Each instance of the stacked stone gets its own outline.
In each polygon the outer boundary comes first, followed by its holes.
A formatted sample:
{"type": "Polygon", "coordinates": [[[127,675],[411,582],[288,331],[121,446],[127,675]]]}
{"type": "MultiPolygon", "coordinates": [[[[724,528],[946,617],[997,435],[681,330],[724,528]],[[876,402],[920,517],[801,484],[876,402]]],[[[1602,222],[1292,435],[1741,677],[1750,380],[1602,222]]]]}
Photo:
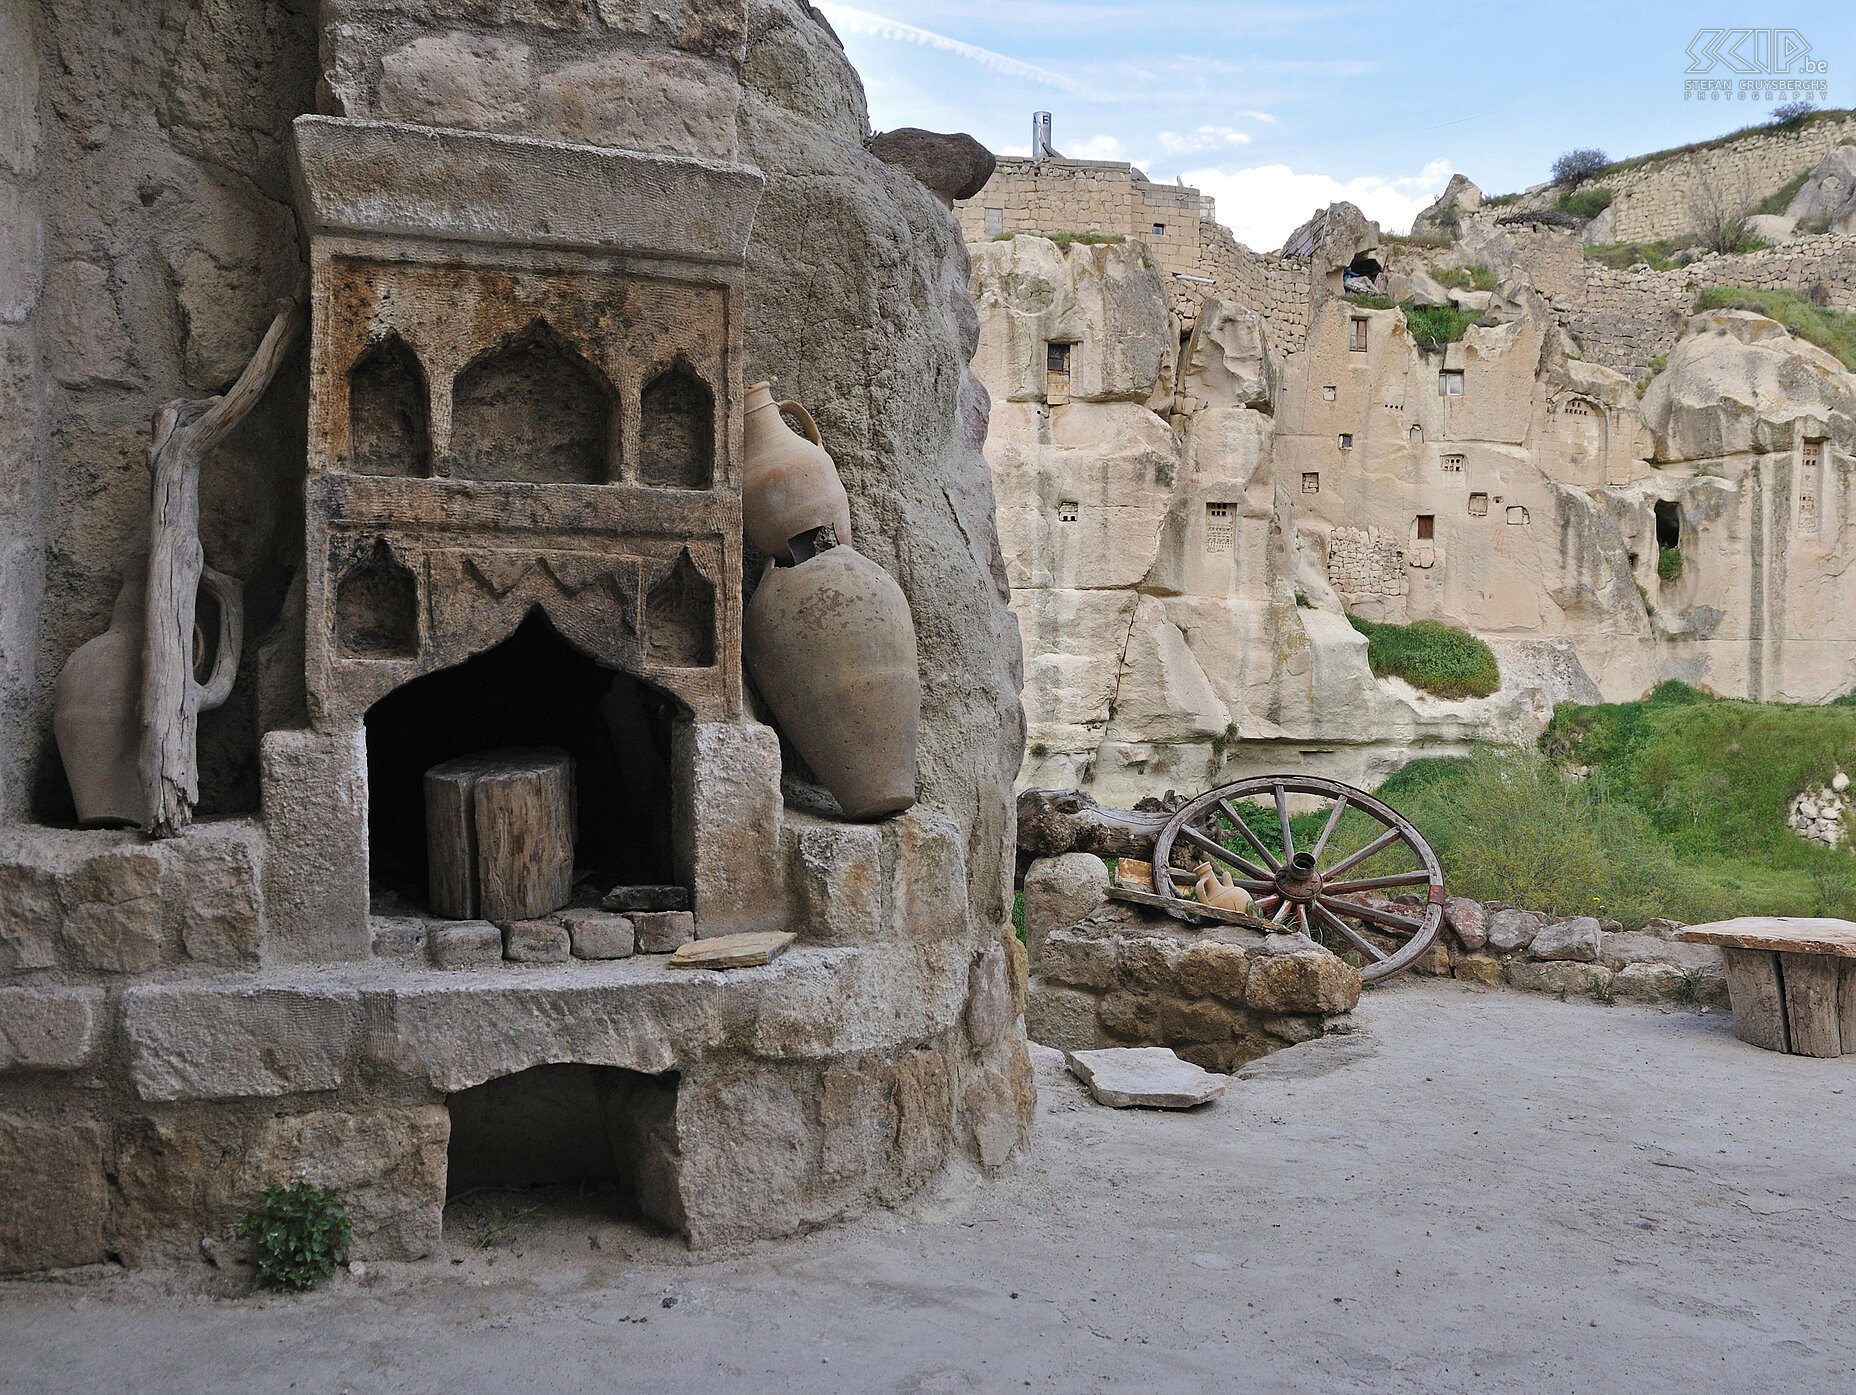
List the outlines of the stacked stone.
{"type": "Polygon", "coordinates": [[[1845,840],[1848,831],[1844,819],[1847,810],[1844,795],[1849,783],[1849,777],[1839,772],[1829,788],[1821,786],[1805,790],[1793,798],[1788,810],[1787,822],[1792,831],[1800,837],[1825,847],[1835,848],[1845,840]]]}
{"type": "Polygon", "coordinates": [[[1402,596],[1409,591],[1402,550],[1394,539],[1376,527],[1365,529],[1340,527],[1332,530],[1327,537],[1327,569],[1329,582],[1347,603],[1364,596],[1402,596]]]}

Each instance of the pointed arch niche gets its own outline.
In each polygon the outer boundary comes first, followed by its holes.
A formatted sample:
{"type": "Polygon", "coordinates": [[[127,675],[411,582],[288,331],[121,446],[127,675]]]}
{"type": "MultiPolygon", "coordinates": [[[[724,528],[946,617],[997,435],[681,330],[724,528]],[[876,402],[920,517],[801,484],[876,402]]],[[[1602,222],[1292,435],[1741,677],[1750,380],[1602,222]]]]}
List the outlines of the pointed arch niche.
{"type": "Polygon", "coordinates": [[[415,352],[395,333],[371,344],[349,370],[349,449],[346,467],[354,473],[379,476],[425,477],[431,473],[428,382],[415,352]]]}
{"type": "Polygon", "coordinates": [[[646,485],[692,489],[711,489],[714,477],[714,395],[702,378],[681,358],[650,381],[642,390],[640,406],[639,480],[646,485]]]}
{"type": "Polygon", "coordinates": [[[605,375],[543,320],[536,320],[506,343],[469,364],[453,383],[450,472],[454,478],[544,484],[598,484],[609,480],[616,398],[605,375]]]}

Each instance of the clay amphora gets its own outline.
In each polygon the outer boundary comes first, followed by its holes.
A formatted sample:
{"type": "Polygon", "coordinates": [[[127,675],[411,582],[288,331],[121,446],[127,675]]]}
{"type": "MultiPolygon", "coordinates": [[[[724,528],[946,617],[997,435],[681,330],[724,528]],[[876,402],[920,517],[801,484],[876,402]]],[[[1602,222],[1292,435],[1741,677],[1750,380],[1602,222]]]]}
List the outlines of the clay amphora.
{"type": "Polygon", "coordinates": [[[915,803],[916,749],[921,699],[916,640],[908,604],[899,586],[881,567],[847,547],[829,547],[794,567],[769,566],[743,616],[743,656],[747,670],[783,732],[850,818],[868,819],[899,812],[915,803]]]}
{"type": "Polygon", "coordinates": [[[87,827],[139,826],[147,820],[146,794],[139,775],[139,708],[145,619],[146,559],[130,562],[114,606],[109,629],[78,648],[66,662],[55,685],[54,734],[73,795],[80,824],[87,827]]]}
{"type": "Polygon", "coordinates": [[[746,390],[745,461],[742,494],[744,532],[757,549],[781,561],[796,560],[790,540],[827,526],[833,527],[839,544],[851,544],[851,525],[847,495],[831,458],[820,443],[819,433],[807,410],[796,402],[773,400],[768,382],[761,382],[746,390]],[[807,434],[803,437],[789,428],[781,411],[790,411],[804,423],[807,434]]]}

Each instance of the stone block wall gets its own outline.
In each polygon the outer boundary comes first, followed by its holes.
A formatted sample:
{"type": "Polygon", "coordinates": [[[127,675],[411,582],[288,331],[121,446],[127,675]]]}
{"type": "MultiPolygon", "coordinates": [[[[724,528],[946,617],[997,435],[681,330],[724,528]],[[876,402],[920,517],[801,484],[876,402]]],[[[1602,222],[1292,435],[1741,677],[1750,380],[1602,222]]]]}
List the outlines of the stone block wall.
{"type": "MultiPolygon", "coordinates": [[[[1620,243],[1652,241],[1689,235],[1699,227],[1699,215],[1719,202],[1728,213],[1743,212],[1779,190],[1835,147],[1856,142],[1856,113],[1843,112],[1793,128],[1755,130],[1701,149],[1673,151],[1625,169],[1606,173],[1579,187],[1609,187],[1616,196],[1609,212],[1612,226],[1608,241],[1620,243]]],[[[1495,211],[1505,212],[1550,206],[1561,191],[1549,186],[1495,211]]]]}
{"type": "Polygon", "coordinates": [[[1151,183],[1126,163],[1001,158],[985,189],[954,206],[964,239],[970,244],[987,241],[1002,232],[1115,234],[1141,243],[1167,281],[1171,308],[1189,330],[1207,296],[1259,311],[1269,326],[1273,349],[1298,350],[1306,337],[1311,295],[1309,262],[1252,252],[1215,220],[1215,202],[1192,187],[1151,183]],[[1182,277],[1210,278],[1211,286],[1182,277]]]}

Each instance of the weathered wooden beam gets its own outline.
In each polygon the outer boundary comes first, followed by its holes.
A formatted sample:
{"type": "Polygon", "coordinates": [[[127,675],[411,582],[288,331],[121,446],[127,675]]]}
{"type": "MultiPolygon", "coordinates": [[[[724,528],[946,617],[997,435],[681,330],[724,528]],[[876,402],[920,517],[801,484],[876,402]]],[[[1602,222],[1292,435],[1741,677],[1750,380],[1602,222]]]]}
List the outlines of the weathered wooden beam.
{"type": "Polygon", "coordinates": [[[1155,839],[1171,817],[1171,812],[1128,811],[1103,807],[1082,791],[1030,790],[1021,793],[1017,801],[1017,839],[1020,850],[1034,857],[1056,856],[1076,850],[1101,856],[1151,859],[1155,839]]]}
{"type": "Polygon", "coordinates": [[[205,567],[199,536],[199,476],[205,457],[237,426],[262,397],[303,325],[304,315],[296,300],[283,301],[259,348],[229,392],[218,398],[170,401],[158,413],[150,461],[153,491],[140,709],[140,774],[147,797],[147,831],[157,838],[175,836],[190,823],[198,795],[197,714],[225,702],[235,677],[242,645],[242,604],[237,582],[205,567]],[[196,680],[193,669],[196,598],[204,579],[216,594],[222,614],[215,667],[204,684],[196,680]]]}

